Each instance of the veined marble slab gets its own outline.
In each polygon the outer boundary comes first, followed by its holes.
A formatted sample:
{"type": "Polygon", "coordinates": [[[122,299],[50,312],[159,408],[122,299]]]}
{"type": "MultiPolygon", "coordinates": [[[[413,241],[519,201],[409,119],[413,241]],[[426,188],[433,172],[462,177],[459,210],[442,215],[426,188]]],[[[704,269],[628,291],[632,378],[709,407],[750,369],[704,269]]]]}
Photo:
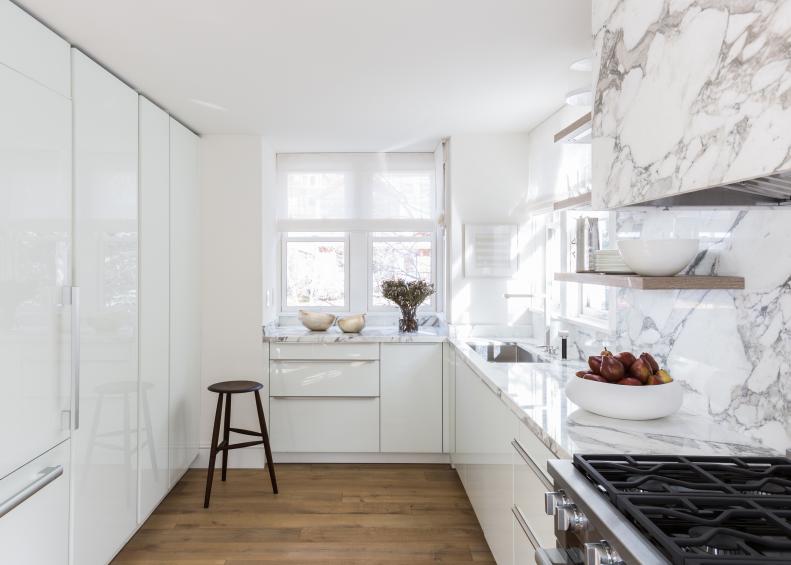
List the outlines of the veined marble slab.
{"type": "Polygon", "coordinates": [[[594,207],[612,208],[773,173],[791,168],[791,0],[598,0],[593,2],[594,68],[593,170],[592,177],[594,207]]]}
{"type": "Polygon", "coordinates": [[[417,333],[400,333],[395,326],[377,327],[366,327],[359,333],[344,333],[335,326],[324,332],[316,332],[308,330],[301,326],[279,326],[275,327],[267,326],[263,337],[264,341],[318,343],[339,343],[358,342],[363,343],[378,342],[405,343],[428,342],[444,342],[447,338],[446,328],[435,328],[431,327],[421,328],[417,333]]]}
{"type": "Polygon", "coordinates": [[[578,378],[573,374],[585,365],[579,362],[561,362],[518,364],[487,363],[461,340],[451,339],[453,346],[462,356],[466,363],[483,381],[528,427],[559,458],[569,458],[575,453],[704,454],[709,455],[778,455],[775,450],[763,446],[729,426],[709,416],[680,412],[662,419],[647,421],[629,421],[602,417],[583,410],[566,398],[564,390],[567,379],[578,378]]]}

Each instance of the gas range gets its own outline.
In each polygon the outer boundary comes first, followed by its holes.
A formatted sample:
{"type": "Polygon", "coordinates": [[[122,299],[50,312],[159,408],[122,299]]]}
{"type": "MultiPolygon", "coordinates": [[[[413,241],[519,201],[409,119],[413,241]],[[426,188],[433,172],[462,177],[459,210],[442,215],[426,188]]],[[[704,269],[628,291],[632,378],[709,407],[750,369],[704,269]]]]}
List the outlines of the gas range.
{"type": "Polygon", "coordinates": [[[536,561],[541,565],[568,564],[603,565],[639,564],[708,565],[791,563],[791,459],[780,457],[728,457],[629,455],[576,455],[573,461],[550,461],[548,465],[557,492],[546,493],[547,512],[554,515],[558,549],[537,551],[536,561]]]}

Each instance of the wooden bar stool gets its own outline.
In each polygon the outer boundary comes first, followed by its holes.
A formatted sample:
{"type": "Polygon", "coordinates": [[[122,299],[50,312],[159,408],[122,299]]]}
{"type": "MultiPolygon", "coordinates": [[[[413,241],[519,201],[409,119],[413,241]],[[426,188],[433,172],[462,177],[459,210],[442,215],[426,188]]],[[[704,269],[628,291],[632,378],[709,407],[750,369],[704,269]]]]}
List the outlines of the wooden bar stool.
{"type": "Polygon", "coordinates": [[[228,450],[263,444],[265,451],[269,473],[274,493],[278,494],[278,490],[271,450],[262,403],[259,392],[264,386],[260,383],[253,381],[236,380],[216,383],[209,386],[207,390],[218,393],[218,399],[215,416],[212,438],[204,504],[204,508],[208,508],[209,504],[217,452],[222,450],[222,481],[226,481],[228,450]],[[230,427],[231,413],[231,398],[233,394],[245,393],[254,392],[260,428],[260,432],[230,427]],[[259,437],[261,440],[230,444],[229,439],[230,432],[259,437]],[[220,424],[222,414],[223,396],[226,396],[225,414],[223,432],[223,441],[218,444],[220,424]]]}

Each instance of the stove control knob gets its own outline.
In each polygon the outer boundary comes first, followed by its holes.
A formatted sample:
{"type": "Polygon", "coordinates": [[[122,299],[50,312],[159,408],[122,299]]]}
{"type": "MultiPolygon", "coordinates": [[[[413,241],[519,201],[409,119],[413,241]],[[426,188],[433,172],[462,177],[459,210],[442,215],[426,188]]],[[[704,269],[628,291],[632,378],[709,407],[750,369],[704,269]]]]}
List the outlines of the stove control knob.
{"type": "Polygon", "coordinates": [[[563,491],[556,491],[552,492],[544,492],[545,504],[545,511],[547,515],[552,516],[554,515],[558,506],[559,506],[571,503],[563,491]]]}
{"type": "Polygon", "coordinates": [[[556,529],[562,532],[573,532],[577,533],[582,532],[587,528],[588,521],[585,515],[579,510],[575,504],[571,503],[565,503],[557,506],[555,514],[555,523],[556,529]]]}
{"type": "Polygon", "coordinates": [[[626,565],[616,550],[612,548],[608,542],[603,540],[595,543],[585,543],[585,565],[626,565]]]}

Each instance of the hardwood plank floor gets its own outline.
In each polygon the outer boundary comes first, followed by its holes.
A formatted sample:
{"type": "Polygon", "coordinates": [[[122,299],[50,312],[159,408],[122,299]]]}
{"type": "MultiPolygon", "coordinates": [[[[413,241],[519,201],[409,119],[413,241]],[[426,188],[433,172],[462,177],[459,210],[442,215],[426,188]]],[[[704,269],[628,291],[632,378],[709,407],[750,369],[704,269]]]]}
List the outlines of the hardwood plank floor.
{"type": "Polygon", "coordinates": [[[282,464],[276,466],[280,494],[273,496],[266,470],[229,469],[227,482],[221,482],[218,470],[215,476],[210,509],[202,508],[206,470],[190,470],[114,560],[113,564],[162,565],[225,565],[284,564],[330,562],[339,565],[394,565],[426,562],[455,563],[495,563],[455,470],[446,465],[374,465],[282,464]]]}

